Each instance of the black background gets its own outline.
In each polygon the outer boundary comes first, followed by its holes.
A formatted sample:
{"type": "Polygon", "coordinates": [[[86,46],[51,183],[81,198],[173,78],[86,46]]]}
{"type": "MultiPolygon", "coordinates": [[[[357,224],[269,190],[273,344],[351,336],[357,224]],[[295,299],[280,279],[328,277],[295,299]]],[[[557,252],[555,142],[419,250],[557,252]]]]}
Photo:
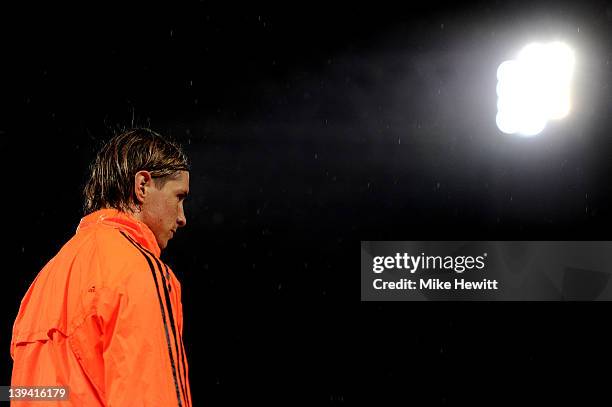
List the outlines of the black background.
{"type": "Polygon", "coordinates": [[[356,11],[355,5],[299,4],[284,12],[218,13],[202,1],[153,9],[146,5],[97,6],[86,9],[27,9],[2,12],[1,147],[4,165],[4,274],[6,281],[0,342],[0,384],[10,384],[10,333],[20,300],[36,274],[74,232],[82,213],[81,191],[89,163],[102,142],[123,127],[146,126],[181,142],[192,160],[191,195],[186,204],[188,223],[162,255],[182,281],[186,340],[194,405],[222,405],[239,401],[296,403],[398,405],[420,400],[418,405],[450,404],[481,399],[495,405],[514,398],[519,402],[605,395],[595,368],[611,363],[608,303],[359,303],[359,249],[361,240],[610,240],[610,103],[612,7],[605,2],[406,2],[400,10],[374,3],[356,11]],[[529,41],[567,40],[578,53],[572,115],[562,122],[551,123],[540,136],[527,139],[502,135],[495,126],[495,68],[529,41]]]}

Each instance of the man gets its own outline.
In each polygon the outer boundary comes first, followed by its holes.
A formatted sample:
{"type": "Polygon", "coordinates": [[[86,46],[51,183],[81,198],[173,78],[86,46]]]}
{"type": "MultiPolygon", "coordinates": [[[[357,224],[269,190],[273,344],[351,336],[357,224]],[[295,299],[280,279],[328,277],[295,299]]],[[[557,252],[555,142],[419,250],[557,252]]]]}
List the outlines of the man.
{"type": "MultiPolygon", "coordinates": [[[[13,359],[12,386],[27,386],[68,387],[69,401],[48,402],[44,405],[104,406],[191,406],[187,359],[182,341],[183,321],[180,284],[169,267],[160,260],[160,254],[179,228],[186,225],[183,202],[189,191],[189,167],[186,156],[179,147],[149,129],[134,129],[113,137],[100,151],[91,167],[91,176],[84,189],[86,216],[82,218],[75,234],[46,265],[37,276],[22,301],[13,329],[11,355],[13,359]]],[[[18,406],[25,406],[29,402],[19,401],[18,406]]]]}

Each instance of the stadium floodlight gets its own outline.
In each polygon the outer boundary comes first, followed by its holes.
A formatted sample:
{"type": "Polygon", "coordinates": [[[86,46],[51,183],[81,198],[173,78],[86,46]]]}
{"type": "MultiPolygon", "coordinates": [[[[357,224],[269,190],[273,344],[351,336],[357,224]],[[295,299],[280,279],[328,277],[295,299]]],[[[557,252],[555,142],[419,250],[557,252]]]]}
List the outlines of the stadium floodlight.
{"type": "Polygon", "coordinates": [[[554,42],[546,44],[533,43],[526,46],[521,50],[516,59],[505,61],[497,68],[497,94],[498,98],[496,122],[499,129],[504,133],[531,136],[539,134],[545,127],[548,121],[564,118],[570,111],[570,95],[571,81],[574,65],[574,53],[566,44],[559,42],[554,42]]]}

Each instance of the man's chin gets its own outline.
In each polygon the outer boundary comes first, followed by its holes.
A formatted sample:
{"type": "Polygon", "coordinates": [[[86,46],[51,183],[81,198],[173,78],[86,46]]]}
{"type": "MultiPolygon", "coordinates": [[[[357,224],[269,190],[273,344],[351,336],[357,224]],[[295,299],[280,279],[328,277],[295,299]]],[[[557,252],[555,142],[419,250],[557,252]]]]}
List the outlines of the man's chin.
{"type": "Polygon", "coordinates": [[[159,241],[157,242],[160,249],[160,250],[164,250],[167,246],[168,244],[168,240],[170,239],[163,241],[159,241]]]}

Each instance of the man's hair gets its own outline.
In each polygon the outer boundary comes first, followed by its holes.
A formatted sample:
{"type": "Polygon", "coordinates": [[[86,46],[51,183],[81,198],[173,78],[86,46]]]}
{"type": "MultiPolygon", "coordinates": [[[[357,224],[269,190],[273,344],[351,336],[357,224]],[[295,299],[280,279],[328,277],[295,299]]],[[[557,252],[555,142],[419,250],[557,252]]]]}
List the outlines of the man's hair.
{"type": "Polygon", "coordinates": [[[103,146],[90,166],[90,176],[84,188],[84,210],[85,215],[103,208],[115,208],[127,212],[132,205],[138,203],[134,190],[134,176],[138,171],[145,170],[150,172],[157,188],[162,188],[167,180],[177,175],[179,171],[189,171],[189,165],[186,155],[178,144],[165,139],[157,133],[147,128],[135,128],[123,132],[114,136],[103,146]]]}

